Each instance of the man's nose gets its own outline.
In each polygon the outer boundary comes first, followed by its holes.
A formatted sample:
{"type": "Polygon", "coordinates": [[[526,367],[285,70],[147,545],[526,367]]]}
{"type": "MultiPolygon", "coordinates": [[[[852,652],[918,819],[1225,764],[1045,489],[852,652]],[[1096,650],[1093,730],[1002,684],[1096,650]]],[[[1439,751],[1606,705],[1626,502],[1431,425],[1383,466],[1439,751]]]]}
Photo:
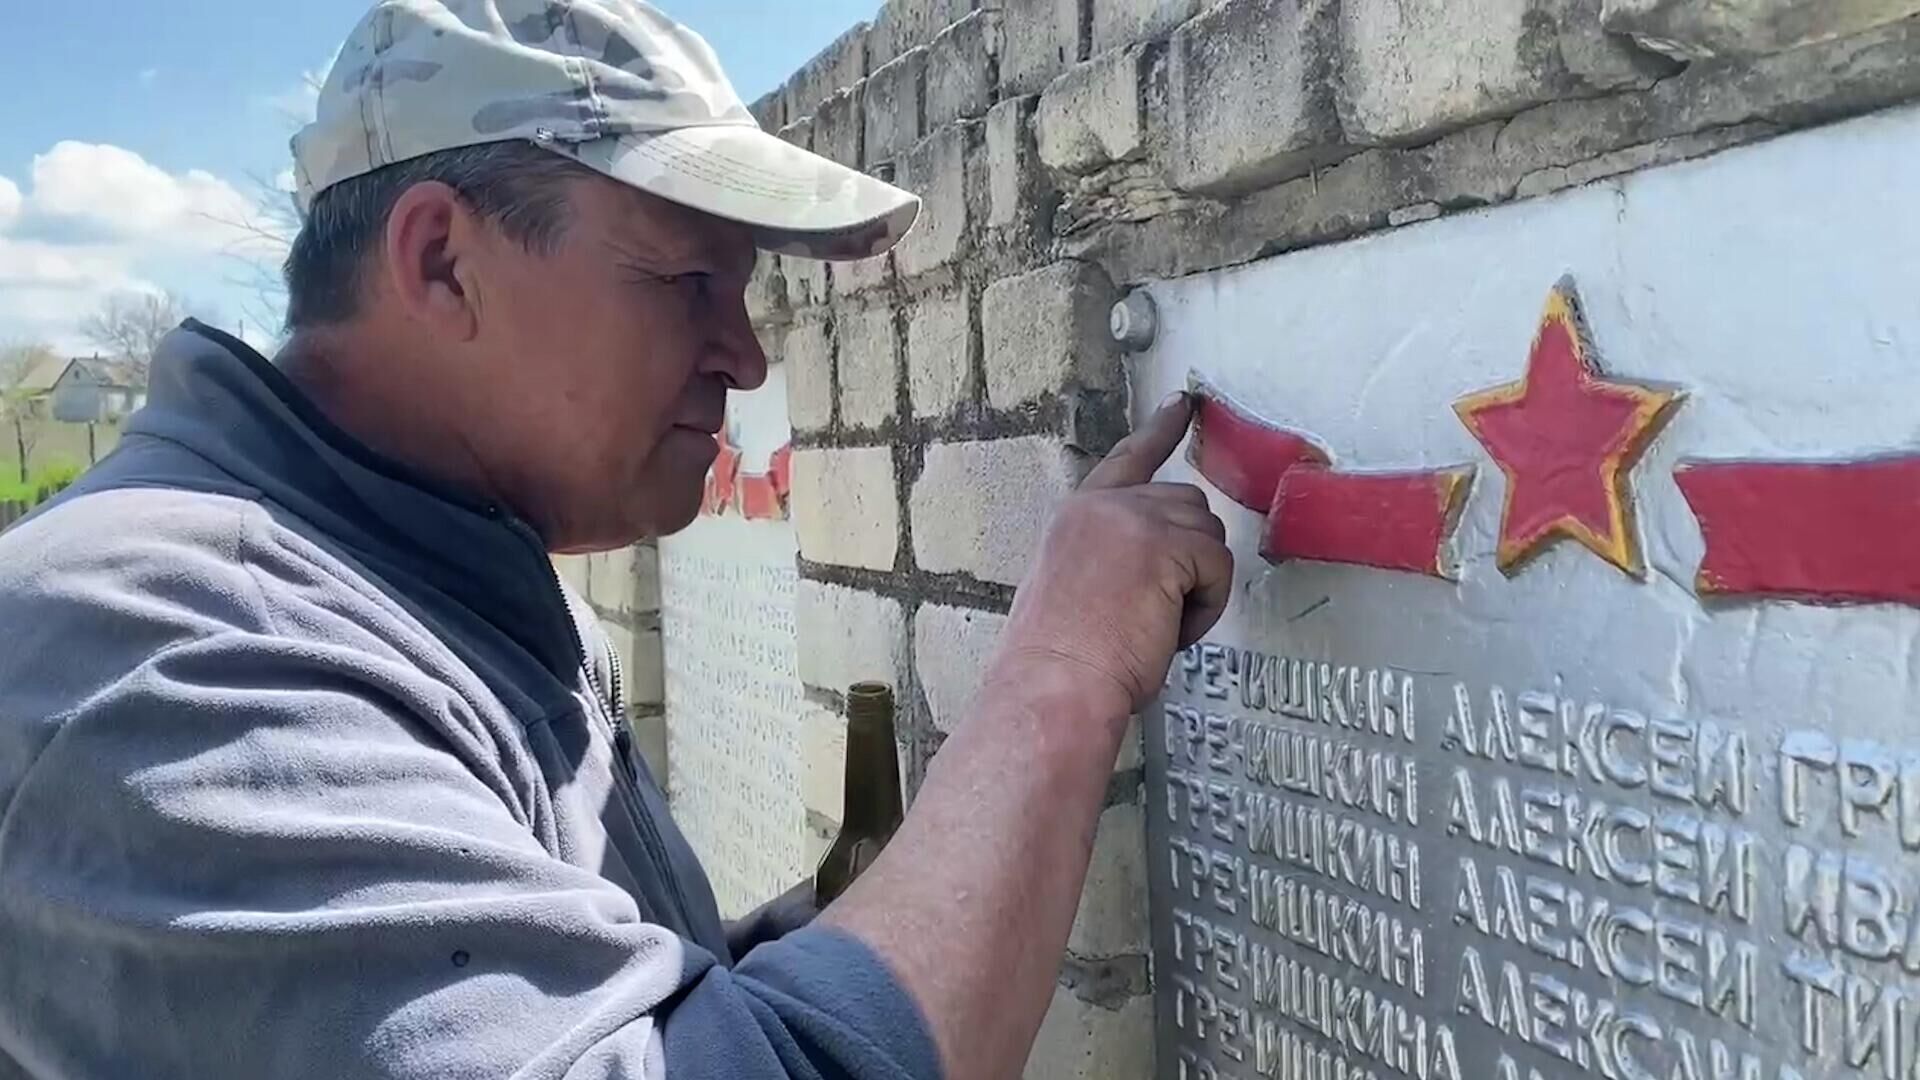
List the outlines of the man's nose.
{"type": "Polygon", "coordinates": [[[720,316],[723,324],[716,328],[707,348],[703,351],[701,371],[721,376],[733,390],[752,391],[764,385],[768,374],[768,360],[754,332],[742,298],[724,306],[725,310],[720,316]]]}

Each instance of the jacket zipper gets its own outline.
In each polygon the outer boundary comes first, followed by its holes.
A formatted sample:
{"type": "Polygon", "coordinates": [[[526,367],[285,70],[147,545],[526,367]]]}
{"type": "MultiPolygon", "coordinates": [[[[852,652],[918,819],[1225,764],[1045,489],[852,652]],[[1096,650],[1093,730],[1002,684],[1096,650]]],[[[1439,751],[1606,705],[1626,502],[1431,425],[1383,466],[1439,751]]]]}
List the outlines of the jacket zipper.
{"type": "Polygon", "coordinates": [[[631,815],[637,822],[645,846],[678,909],[679,920],[692,930],[692,910],[667,853],[664,839],[638,792],[632,764],[632,734],[619,695],[622,678],[617,655],[610,646],[606,651],[615,696],[601,700],[604,694],[571,607],[567,602],[560,576],[545,548],[531,528],[510,515],[497,511],[533,548],[546,568],[553,594],[564,612],[575,654],[596,698],[594,711],[608,728],[607,734],[617,758],[614,770],[616,784],[631,815]],[[602,714],[602,708],[609,701],[613,709],[602,714]]]}

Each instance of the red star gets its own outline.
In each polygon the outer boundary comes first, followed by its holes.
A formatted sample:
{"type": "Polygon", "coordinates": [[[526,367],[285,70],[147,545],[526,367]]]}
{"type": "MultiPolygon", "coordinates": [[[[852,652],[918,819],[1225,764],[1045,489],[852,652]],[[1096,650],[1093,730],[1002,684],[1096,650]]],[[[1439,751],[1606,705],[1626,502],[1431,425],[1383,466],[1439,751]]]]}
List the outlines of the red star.
{"type": "Polygon", "coordinates": [[[1644,575],[1633,518],[1631,469],[1683,400],[1681,392],[1605,377],[1598,367],[1571,279],[1563,279],[1553,290],[1531,352],[1527,373],[1520,381],[1472,394],[1456,403],[1456,412],[1507,477],[1507,488],[1497,563],[1508,574],[1559,537],[1573,538],[1632,576],[1644,575]]]}

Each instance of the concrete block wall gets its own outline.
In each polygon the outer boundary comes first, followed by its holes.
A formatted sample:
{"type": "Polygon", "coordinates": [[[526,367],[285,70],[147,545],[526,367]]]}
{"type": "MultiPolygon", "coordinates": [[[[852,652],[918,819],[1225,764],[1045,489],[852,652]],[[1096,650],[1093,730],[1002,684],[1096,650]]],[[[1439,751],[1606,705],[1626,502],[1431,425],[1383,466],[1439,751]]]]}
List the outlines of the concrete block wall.
{"type": "Polygon", "coordinates": [[[668,775],[668,743],[665,713],[664,658],[661,630],[661,598],[658,547],[649,542],[616,551],[582,556],[558,556],[553,560],[559,573],[593,608],[612,647],[619,655],[622,668],[622,690],[636,744],[653,775],[664,784],[668,775]]]}
{"type": "MultiPolygon", "coordinates": [[[[754,108],[764,125],[798,144],[912,188],[927,200],[923,222],[892,256],[847,266],[765,258],[751,294],[755,325],[787,362],[796,445],[793,510],[802,548],[798,629],[808,705],[802,781],[817,848],[837,827],[846,684],[869,677],[894,682],[902,700],[901,751],[911,793],[967,704],[1046,517],[1093,460],[1125,432],[1127,365],[1106,331],[1107,311],[1130,283],[1211,270],[1585,184],[1920,97],[1920,0],[887,0],[870,23],[855,27],[754,108]]],[[[1118,761],[1069,955],[1027,1074],[1036,1078],[1143,1078],[1154,1074],[1139,747],[1133,742],[1118,761]]]]}

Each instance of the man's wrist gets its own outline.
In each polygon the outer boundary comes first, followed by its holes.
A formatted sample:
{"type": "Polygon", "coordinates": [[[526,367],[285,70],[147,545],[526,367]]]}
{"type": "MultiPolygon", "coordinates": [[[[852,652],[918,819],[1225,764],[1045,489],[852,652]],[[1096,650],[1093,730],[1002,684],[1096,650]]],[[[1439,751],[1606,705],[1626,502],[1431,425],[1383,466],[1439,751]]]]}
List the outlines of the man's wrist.
{"type": "Polygon", "coordinates": [[[1083,664],[1050,654],[1010,653],[998,657],[987,669],[976,703],[977,712],[1008,715],[1025,720],[1041,732],[1083,739],[1091,734],[1110,735],[1117,742],[1132,716],[1131,698],[1117,682],[1083,664]]]}

